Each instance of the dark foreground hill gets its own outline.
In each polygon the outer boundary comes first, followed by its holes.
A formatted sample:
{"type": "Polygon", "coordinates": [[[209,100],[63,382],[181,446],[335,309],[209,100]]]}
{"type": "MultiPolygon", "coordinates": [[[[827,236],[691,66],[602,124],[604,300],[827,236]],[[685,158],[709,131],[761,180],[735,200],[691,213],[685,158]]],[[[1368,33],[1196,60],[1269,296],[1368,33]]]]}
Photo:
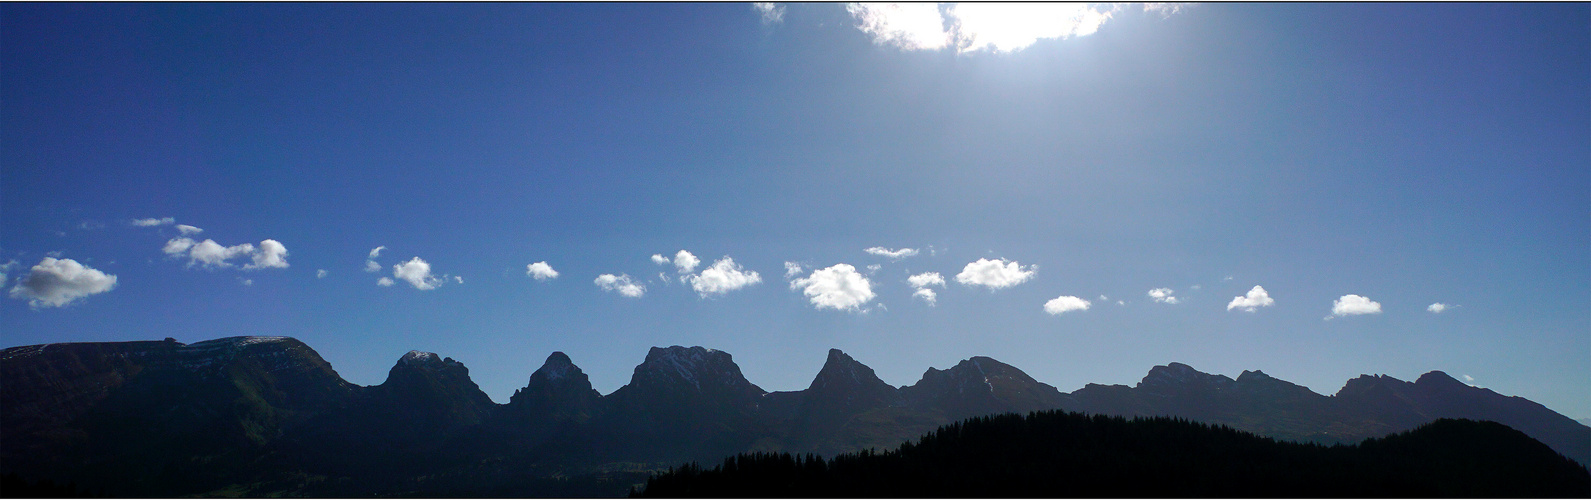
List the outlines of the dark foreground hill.
{"type": "Polygon", "coordinates": [[[627,384],[606,396],[593,389],[588,376],[563,352],[546,357],[505,405],[493,402],[472,380],[464,362],[418,350],[401,355],[382,384],[366,387],[348,383],[308,345],[288,337],[235,337],[191,343],[167,341],[55,344],[13,347],[0,351],[0,474],[26,484],[57,485],[116,496],[471,496],[476,497],[617,496],[671,465],[752,452],[782,452],[828,456],[868,449],[889,449],[965,417],[1061,409],[1102,415],[1169,416],[1224,426],[1282,440],[1324,444],[1353,443],[1414,428],[1442,417],[1490,420],[1512,427],[1583,463],[1591,462],[1591,429],[1531,401],[1465,385],[1435,370],[1410,383],[1383,376],[1361,376],[1330,397],[1253,370],[1233,379],[1175,363],[1155,367],[1135,386],[1093,384],[1067,394],[993,358],[974,356],[944,370],[929,368],[915,384],[896,387],[882,381],[871,368],[838,350],[830,350],[823,368],[805,390],[768,392],[747,380],[729,353],[700,347],[650,348],[627,384]]]}
{"type": "Polygon", "coordinates": [[[1407,432],[1354,445],[1325,446],[1277,441],[1228,428],[1163,417],[1132,419],[1050,411],[974,418],[946,426],[892,451],[843,454],[827,460],[813,455],[741,454],[705,471],[694,463],[654,477],[634,497],[916,497],[921,498],[1100,497],[1583,497],[1591,494],[1591,472],[1514,429],[1492,422],[1441,419],[1407,432]]]}

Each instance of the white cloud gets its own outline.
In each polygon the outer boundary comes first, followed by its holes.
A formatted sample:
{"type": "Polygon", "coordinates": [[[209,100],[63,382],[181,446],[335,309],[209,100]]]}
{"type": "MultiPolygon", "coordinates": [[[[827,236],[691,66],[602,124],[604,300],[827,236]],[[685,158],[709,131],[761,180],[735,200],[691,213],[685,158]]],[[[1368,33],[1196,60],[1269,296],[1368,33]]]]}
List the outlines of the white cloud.
{"type": "Polygon", "coordinates": [[[892,46],[904,50],[935,50],[950,46],[953,36],[945,30],[945,21],[937,4],[929,3],[851,3],[846,6],[847,12],[858,22],[856,28],[871,36],[875,44],[892,46]]]}
{"type": "Polygon", "coordinates": [[[928,287],[935,286],[944,287],[946,283],[942,276],[936,272],[928,272],[909,276],[907,281],[912,287],[916,289],[912,296],[922,299],[931,306],[936,306],[937,302],[937,293],[928,287]]]}
{"type": "Polygon", "coordinates": [[[788,261],[784,262],[785,272],[785,278],[787,279],[802,273],[803,269],[801,265],[794,262],[788,261]]]}
{"type": "Polygon", "coordinates": [[[643,296],[645,292],[645,287],[635,281],[626,274],[617,276],[610,274],[601,274],[593,282],[605,291],[616,291],[623,296],[635,298],[643,296]]]}
{"type": "Polygon", "coordinates": [[[189,266],[199,263],[208,268],[217,267],[232,267],[232,264],[225,261],[235,258],[252,254],[256,251],[254,245],[246,243],[228,247],[222,246],[209,238],[192,246],[187,252],[190,259],[189,266]]]}
{"type": "Polygon", "coordinates": [[[369,251],[367,255],[367,260],[364,267],[365,272],[373,273],[380,272],[383,266],[374,261],[386,247],[384,246],[379,246],[369,251]]]}
{"type": "Polygon", "coordinates": [[[253,263],[242,267],[247,270],[271,268],[286,268],[290,266],[285,260],[288,254],[284,245],[273,239],[266,239],[261,242],[257,252],[253,254],[253,263]]]}
{"type": "Polygon", "coordinates": [[[1342,296],[1342,297],[1334,301],[1331,315],[1326,318],[1339,317],[1353,315],[1376,314],[1381,313],[1381,305],[1377,302],[1371,301],[1370,298],[1352,294],[1342,296]]]}
{"type": "Polygon", "coordinates": [[[957,274],[955,278],[957,282],[969,286],[976,285],[988,287],[991,291],[1020,284],[1028,280],[1035,274],[1037,266],[1033,265],[1022,268],[1017,261],[981,259],[977,261],[967,264],[961,272],[957,274]]]}
{"type": "Polygon", "coordinates": [[[876,246],[864,249],[865,252],[874,255],[886,257],[892,260],[898,260],[917,255],[920,251],[912,248],[890,249],[876,246]]]}
{"type": "Polygon", "coordinates": [[[327,276],[329,274],[327,270],[323,269],[319,269],[316,271],[316,275],[317,279],[323,278],[327,276]]]}
{"type": "Polygon", "coordinates": [[[700,262],[698,258],[689,252],[682,249],[676,253],[673,261],[680,274],[690,274],[700,262]]]}
{"type": "Polygon", "coordinates": [[[761,22],[766,25],[781,23],[786,10],[785,6],[769,2],[753,2],[752,9],[760,14],[761,22]]]}
{"type": "Polygon", "coordinates": [[[174,227],[184,236],[203,232],[203,229],[189,225],[179,224],[174,227]]]}
{"type": "Polygon", "coordinates": [[[445,282],[446,277],[436,277],[431,272],[431,266],[419,257],[414,257],[410,261],[393,266],[394,278],[408,282],[418,290],[430,290],[436,288],[445,282]]]}
{"type": "Polygon", "coordinates": [[[255,282],[251,279],[246,279],[239,277],[238,280],[243,286],[252,286],[255,282]]]}
{"type": "Polygon", "coordinates": [[[1103,301],[1109,301],[1109,299],[1106,295],[1102,294],[1098,296],[1098,300],[1103,301]]]}
{"type": "Polygon", "coordinates": [[[391,286],[395,284],[395,281],[388,277],[382,277],[378,279],[377,284],[380,286],[391,286]]]}
{"type": "Polygon", "coordinates": [[[1176,3],[1154,2],[1142,3],[1143,12],[1159,13],[1164,19],[1181,11],[1186,8],[1189,8],[1193,5],[1189,3],[1176,3]]]}
{"type": "Polygon", "coordinates": [[[174,218],[170,217],[166,217],[164,218],[157,218],[135,219],[131,221],[131,224],[135,226],[146,227],[160,226],[174,224],[174,218]]]}
{"type": "Polygon", "coordinates": [[[1246,295],[1235,297],[1228,305],[1226,310],[1240,309],[1250,312],[1254,312],[1260,307],[1266,307],[1274,305],[1274,301],[1261,286],[1255,285],[1246,295]]]}
{"type": "Polygon", "coordinates": [[[957,46],[961,52],[988,50],[999,52],[1011,52],[1031,46],[1041,39],[1059,39],[1093,34],[1111,17],[1116,9],[1100,10],[1092,5],[1080,3],[957,3],[947,13],[953,21],[957,46]]]}
{"type": "Polygon", "coordinates": [[[754,271],[744,271],[741,266],[734,263],[730,257],[726,256],[707,268],[697,275],[688,276],[684,278],[698,294],[704,297],[717,294],[719,295],[762,282],[760,275],[754,271]]]}
{"type": "Polygon", "coordinates": [[[947,284],[939,272],[926,272],[908,277],[908,283],[915,288],[925,288],[931,286],[938,286],[943,287],[947,284]]]}
{"type": "Polygon", "coordinates": [[[1223,278],[1223,281],[1231,281],[1235,278],[1232,276],[1227,276],[1223,278]]]}
{"type": "Polygon", "coordinates": [[[1172,289],[1166,288],[1159,288],[1148,291],[1147,295],[1152,298],[1156,302],[1171,304],[1178,304],[1180,300],[1173,296],[1174,292],[1172,289]]]}
{"type": "Polygon", "coordinates": [[[1044,311],[1052,315],[1059,315],[1068,312],[1081,310],[1086,311],[1092,304],[1088,301],[1075,296],[1060,296],[1044,303],[1044,311]]]}
{"type": "Polygon", "coordinates": [[[187,238],[175,238],[168,241],[163,248],[163,252],[171,256],[179,256],[189,251],[195,244],[194,240],[187,238]]]}
{"type": "Polygon", "coordinates": [[[36,309],[43,307],[61,307],[81,298],[91,295],[110,291],[116,286],[117,277],[83,265],[71,259],[57,259],[53,257],[46,257],[30,269],[29,273],[18,280],[18,284],[9,290],[10,298],[29,300],[29,306],[36,309]]]}
{"type": "Polygon", "coordinates": [[[1439,314],[1445,311],[1449,306],[1445,304],[1441,303],[1434,303],[1426,307],[1428,311],[1434,314],[1439,314]]]}
{"type": "Polygon", "coordinates": [[[882,264],[870,264],[866,266],[869,275],[876,274],[882,268],[882,264]]]}
{"type": "Polygon", "coordinates": [[[453,278],[458,284],[462,284],[464,283],[464,279],[460,276],[453,276],[453,278]]]}
{"type": "Polygon", "coordinates": [[[810,276],[790,281],[791,289],[800,289],[818,309],[829,308],[840,310],[856,310],[873,299],[875,295],[871,288],[871,282],[851,265],[842,263],[830,267],[814,271],[810,276]]]}
{"type": "Polygon", "coordinates": [[[551,279],[556,279],[560,274],[545,261],[540,261],[528,265],[526,274],[536,280],[541,281],[545,281],[551,279]]]}
{"type": "Polygon", "coordinates": [[[653,254],[650,258],[652,262],[656,264],[663,265],[667,264],[671,261],[667,258],[660,254],[653,254]]]}
{"type": "Polygon", "coordinates": [[[1195,284],[1190,286],[1190,289],[1195,290],[1199,290],[1202,288],[1200,284],[1195,284]]]}
{"type": "Polygon", "coordinates": [[[1462,374],[1462,377],[1466,383],[1470,383],[1474,382],[1475,379],[1469,375],[1465,374],[1462,374]]]}
{"type": "MultiPolygon", "coordinates": [[[[850,3],[846,8],[856,22],[856,28],[870,36],[875,44],[891,46],[904,50],[935,50],[954,48],[961,53],[985,50],[995,52],[1010,52],[1023,49],[1042,39],[1059,39],[1094,34],[1119,9],[1080,3],[954,3],[942,12],[938,4],[926,3],[895,4],[883,3],[850,3]]],[[[1156,8],[1163,16],[1175,12],[1176,8],[1156,8]]]]}

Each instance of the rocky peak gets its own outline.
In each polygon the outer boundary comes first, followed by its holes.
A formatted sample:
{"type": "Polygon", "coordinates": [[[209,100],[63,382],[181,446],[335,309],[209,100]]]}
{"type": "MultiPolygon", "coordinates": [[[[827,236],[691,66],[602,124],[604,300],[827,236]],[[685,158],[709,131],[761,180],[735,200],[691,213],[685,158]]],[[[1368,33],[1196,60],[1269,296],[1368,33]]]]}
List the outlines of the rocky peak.
{"type": "Polygon", "coordinates": [[[630,385],[644,386],[687,387],[699,392],[706,390],[720,390],[726,388],[741,389],[754,386],[745,379],[729,353],[705,348],[698,346],[692,347],[673,346],[666,348],[652,347],[642,365],[637,365],[630,385]]]}
{"type": "Polygon", "coordinates": [[[1348,381],[1333,397],[1346,398],[1364,397],[1375,393],[1388,392],[1400,392],[1410,383],[1385,375],[1370,375],[1363,374],[1348,381]]]}
{"type": "Polygon", "coordinates": [[[560,351],[555,351],[547,358],[541,368],[532,374],[532,381],[539,377],[550,381],[561,380],[568,377],[572,373],[577,373],[584,375],[566,354],[560,351]]]}
{"type": "Polygon", "coordinates": [[[1174,362],[1165,365],[1155,366],[1150,371],[1135,387],[1153,392],[1179,392],[1187,390],[1210,390],[1219,391],[1229,389],[1235,384],[1234,380],[1223,375],[1215,375],[1201,372],[1185,364],[1174,362]]]}
{"type": "Polygon", "coordinates": [[[539,369],[531,375],[526,387],[516,391],[509,400],[508,407],[540,415],[549,415],[565,418],[583,419],[590,414],[600,394],[592,388],[589,378],[564,352],[553,352],[539,369]]]}
{"type": "Polygon", "coordinates": [[[1441,371],[1431,371],[1420,376],[1415,382],[1416,387],[1429,390],[1433,390],[1444,391],[1469,388],[1469,386],[1445,373],[1441,371]]]}
{"type": "Polygon", "coordinates": [[[838,349],[830,349],[826,362],[809,387],[810,391],[819,391],[831,388],[858,388],[862,387],[871,388],[879,386],[890,387],[876,376],[875,372],[869,367],[856,361],[848,355],[838,349]]]}

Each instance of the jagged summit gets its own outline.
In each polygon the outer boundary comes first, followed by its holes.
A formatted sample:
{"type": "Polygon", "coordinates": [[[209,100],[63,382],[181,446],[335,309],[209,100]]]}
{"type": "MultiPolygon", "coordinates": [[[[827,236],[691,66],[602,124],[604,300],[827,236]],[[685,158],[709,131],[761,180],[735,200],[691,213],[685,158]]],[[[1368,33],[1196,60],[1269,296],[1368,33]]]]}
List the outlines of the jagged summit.
{"type": "Polygon", "coordinates": [[[536,418],[567,419],[582,421],[592,414],[601,395],[593,389],[588,377],[564,352],[552,352],[541,367],[532,373],[525,387],[516,391],[510,398],[507,407],[516,412],[536,418]]]}
{"type": "Polygon", "coordinates": [[[893,387],[879,379],[873,369],[855,360],[851,357],[838,349],[830,349],[825,363],[807,390],[820,391],[832,388],[856,388],[863,387],[871,389],[880,386],[893,389],[893,387]]]}
{"type": "MultiPolygon", "coordinates": [[[[726,388],[755,388],[744,377],[729,353],[697,346],[685,347],[675,345],[666,348],[654,347],[650,349],[644,362],[636,367],[630,385],[639,387],[647,386],[690,387],[697,391],[726,388]]],[[[757,393],[763,393],[759,387],[757,393]]]]}
{"type": "Polygon", "coordinates": [[[398,363],[403,365],[422,364],[428,364],[437,362],[440,358],[434,353],[415,350],[411,350],[400,358],[398,363]]]}
{"type": "Polygon", "coordinates": [[[1165,365],[1156,366],[1137,384],[1136,388],[1154,391],[1176,391],[1190,389],[1221,390],[1229,389],[1235,384],[1234,380],[1227,376],[1210,374],[1199,371],[1186,364],[1175,362],[1165,365]]]}

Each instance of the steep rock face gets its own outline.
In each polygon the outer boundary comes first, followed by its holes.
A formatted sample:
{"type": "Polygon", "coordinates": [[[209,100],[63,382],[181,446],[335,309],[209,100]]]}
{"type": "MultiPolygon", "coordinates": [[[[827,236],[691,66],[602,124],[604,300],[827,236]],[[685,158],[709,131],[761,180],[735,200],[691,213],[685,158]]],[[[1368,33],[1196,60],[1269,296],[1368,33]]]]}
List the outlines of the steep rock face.
{"type": "Polygon", "coordinates": [[[901,403],[899,391],[878,378],[873,369],[857,361],[838,349],[831,349],[824,365],[805,392],[807,405],[815,411],[826,410],[845,412],[854,412],[858,410],[901,403]]]}
{"type": "Polygon", "coordinates": [[[667,348],[653,347],[642,364],[636,367],[629,383],[602,399],[602,416],[598,428],[607,435],[608,449],[615,454],[624,446],[642,458],[658,460],[704,459],[747,450],[757,438],[771,433],[759,410],[765,391],[746,380],[728,353],[699,347],[672,346],[667,348]]]}
{"type": "Polygon", "coordinates": [[[1018,369],[988,357],[977,356],[962,361],[948,370],[928,369],[917,384],[902,388],[902,392],[909,406],[940,411],[952,421],[974,416],[1008,412],[1023,413],[1069,407],[1072,400],[1052,386],[1037,381],[1018,369]]]}
{"type": "Polygon", "coordinates": [[[601,396],[592,386],[588,376],[563,352],[553,352],[546,360],[542,366],[531,375],[526,387],[515,391],[504,408],[505,412],[530,422],[556,422],[569,421],[577,423],[586,421],[593,415],[601,396]]]}
{"type": "Polygon", "coordinates": [[[857,361],[838,349],[831,349],[823,367],[808,388],[800,392],[800,401],[794,421],[790,422],[791,437],[785,446],[795,451],[829,455],[866,447],[884,448],[921,433],[925,425],[911,425],[912,413],[900,407],[905,403],[900,390],[882,381],[871,368],[857,361]]]}
{"type": "Polygon", "coordinates": [[[429,352],[411,351],[400,358],[390,371],[386,382],[369,389],[372,404],[385,407],[396,419],[408,419],[418,426],[433,429],[439,427],[479,424],[496,406],[470,377],[467,367],[451,358],[444,358],[429,352]]]}

